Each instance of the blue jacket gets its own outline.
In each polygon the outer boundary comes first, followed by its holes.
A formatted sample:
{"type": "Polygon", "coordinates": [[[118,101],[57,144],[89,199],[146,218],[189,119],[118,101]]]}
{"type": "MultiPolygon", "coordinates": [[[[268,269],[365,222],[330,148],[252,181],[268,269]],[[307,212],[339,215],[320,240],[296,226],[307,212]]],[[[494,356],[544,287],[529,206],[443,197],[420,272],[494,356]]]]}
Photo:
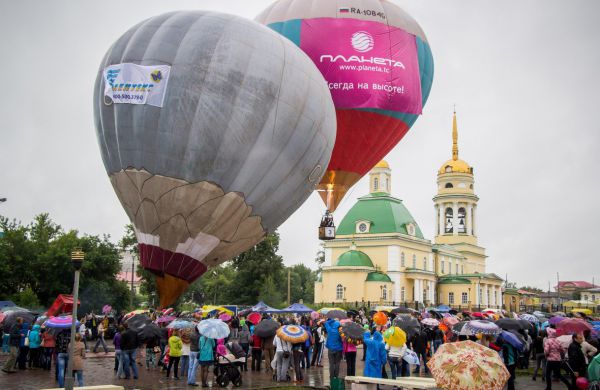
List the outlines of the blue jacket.
{"type": "Polygon", "coordinates": [[[382,368],[387,359],[387,355],[383,341],[383,338],[380,332],[376,332],[372,335],[368,331],[364,333],[363,340],[364,343],[367,348],[364,371],[364,376],[376,378],[381,378],[382,368]]]}
{"type": "Polygon", "coordinates": [[[343,347],[341,337],[339,331],[340,324],[339,321],[333,319],[329,319],[324,323],[327,334],[326,349],[333,351],[342,351],[343,347]]]}
{"type": "Polygon", "coordinates": [[[41,343],[40,330],[40,325],[34,325],[32,330],[29,333],[29,347],[35,349],[35,348],[39,348],[41,343]]]}

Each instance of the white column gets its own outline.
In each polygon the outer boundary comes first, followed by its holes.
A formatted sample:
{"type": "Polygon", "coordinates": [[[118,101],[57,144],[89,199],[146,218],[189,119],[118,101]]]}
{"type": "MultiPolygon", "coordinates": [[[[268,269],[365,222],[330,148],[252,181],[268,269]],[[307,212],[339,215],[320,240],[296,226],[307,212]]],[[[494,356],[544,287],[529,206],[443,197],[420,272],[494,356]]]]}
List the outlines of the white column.
{"type": "Polygon", "coordinates": [[[477,206],[475,205],[473,205],[472,210],[472,234],[473,236],[477,236],[476,227],[476,215],[477,206]]]}
{"type": "Polygon", "coordinates": [[[443,235],[445,231],[445,206],[442,202],[438,204],[439,214],[439,222],[438,220],[439,235],[443,235]]]}
{"type": "Polygon", "coordinates": [[[429,281],[429,300],[431,303],[431,305],[435,305],[435,290],[434,283],[433,281],[429,281]]]}
{"type": "Polygon", "coordinates": [[[416,301],[421,302],[423,302],[423,291],[422,293],[423,286],[422,282],[419,278],[419,280],[416,280],[416,301]]]}
{"type": "Polygon", "coordinates": [[[458,235],[458,204],[459,203],[455,202],[453,204],[453,223],[452,221],[453,229],[453,235],[456,236],[458,235]]]}
{"type": "Polygon", "coordinates": [[[491,299],[492,299],[490,290],[490,286],[488,285],[486,285],[486,304],[487,306],[491,305],[491,299]]]}
{"type": "Polygon", "coordinates": [[[472,235],[472,206],[473,205],[469,204],[466,209],[467,213],[467,227],[466,231],[468,235],[472,235]]]}

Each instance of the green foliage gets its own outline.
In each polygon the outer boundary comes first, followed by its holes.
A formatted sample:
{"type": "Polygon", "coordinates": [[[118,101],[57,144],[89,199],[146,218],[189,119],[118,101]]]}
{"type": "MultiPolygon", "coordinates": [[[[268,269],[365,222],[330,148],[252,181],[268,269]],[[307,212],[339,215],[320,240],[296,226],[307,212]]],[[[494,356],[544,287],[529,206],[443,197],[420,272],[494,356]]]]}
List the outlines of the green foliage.
{"type": "Polygon", "coordinates": [[[39,308],[40,304],[37,296],[30,287],[28,287],[22,291],[11,296],[10,300],[11,299],[17,306],[29,308],[39,308]]]}
{"type": "Polygon", "coordinates": [[[6,232],[0,240],[0,299],[11,297],[21,301],[23,306],[30,307],[39,304],[46,308],[52,303],[58,294],[71,294],[73,286],[73,269],[70,256],[73,249],[79,246],[85,253],[86,257],[81,271],[80,286],[82,310],[86,309],[99,311],[104,304],[110,304],[117,309],[125,308],[129,302],[129,292],[123,289],[123,283],[117,281],[115,277],[120,270],[120,260],[118,247],[109,241],[109,236],[79,236],[77,231],[73,230],[66,232],[51,220],[48,214],[39,214],[30,225],[24,226],[20,223],[0,216],[0,230],[6,232]]]}
{"type": "Polygon", "coordinates": [[[272,276],[267,276],[260,287],[259,294],[255,302],[262,301],[266,303],[267,305],[278,308],[279,307],[285,306],[284,300],[283,300],[281,292],[282,291],[274,280],[272,276]]]}
{"type": "Polygon", "coordinates": [[[541,293],[545,292],[541,289],[536,287],[526,286],[520,287],[521,290],[524,290],[529,292],[538,293],[538,294],[541,293]]]}
{"type": "Polygon", "coordinates": [[[302,264],[298,264],[288,268],[291,272],[291,286],[290,291],[292,303],[302,301],[306,303],[312,303],[314,300],[314,284],[317,278],[317,272],[314,271],[302,264]]]}

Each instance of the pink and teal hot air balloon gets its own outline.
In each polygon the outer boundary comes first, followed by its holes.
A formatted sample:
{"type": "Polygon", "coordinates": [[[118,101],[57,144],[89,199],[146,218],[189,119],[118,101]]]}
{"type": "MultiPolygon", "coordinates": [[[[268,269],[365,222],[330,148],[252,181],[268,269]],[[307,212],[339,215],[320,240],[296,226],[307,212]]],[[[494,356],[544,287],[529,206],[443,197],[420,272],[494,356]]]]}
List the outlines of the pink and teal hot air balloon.
{"type": "Polygon", "coordinates": [[[426,36],[415,20],[392,2],[385,0],[278,0],[258,16],[257,20],[283,35],[300,47],[313,61],[326,79],[336,107],[337,125],[337,134],[333,152],[328,168],[319,185],[320,193],[329,210],[334,211],[348,189],[372,168],[402,139],[421,113],[430,91],[433,78],[433,59],[426,36]]]}

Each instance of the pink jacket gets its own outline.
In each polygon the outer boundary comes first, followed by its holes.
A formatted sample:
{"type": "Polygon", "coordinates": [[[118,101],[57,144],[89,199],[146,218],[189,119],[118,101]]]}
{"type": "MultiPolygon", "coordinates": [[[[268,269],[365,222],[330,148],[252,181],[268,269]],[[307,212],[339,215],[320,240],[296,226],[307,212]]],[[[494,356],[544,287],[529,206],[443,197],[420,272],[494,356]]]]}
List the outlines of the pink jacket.
{"type": "Polygon", "coordinates": [[[559,341],[554,337],[548,337],[544,345],[544,352],[548,361],[562,361],[562,355],[564,355],[565,351],[563,347],[559,341]]]}
{"type": "Polygon", "coordinates": [[[351,343],[347,343],[344,339],[343,344],[343,351],[344,353],[349,352],[357,352],[357,346],[351,343]]]}

